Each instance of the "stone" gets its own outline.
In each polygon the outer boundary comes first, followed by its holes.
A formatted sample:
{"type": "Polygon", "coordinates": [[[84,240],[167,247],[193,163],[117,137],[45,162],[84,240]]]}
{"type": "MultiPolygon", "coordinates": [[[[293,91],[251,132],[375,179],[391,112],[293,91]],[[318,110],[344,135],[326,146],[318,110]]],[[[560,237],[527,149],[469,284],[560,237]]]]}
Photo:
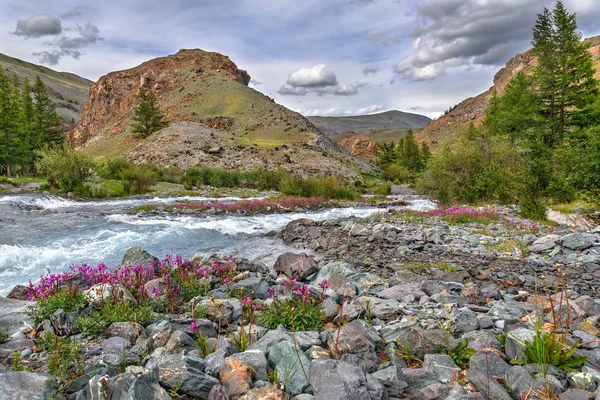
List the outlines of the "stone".
{"type": "MultiPolygon", "coordinates": [[[[446,349],[448,345],[447,340],[448,338],[450,341],[450,346],[454,345],[454,339],[440,329],[430,329],[428,330],[418,327],[399,328],[394,335],[396,340],[409,348],[415,355],[421,359],[423,359],[426,354],[438,354],[442,349],[446,349]]],[[[387,342],[390,342],[390,337],[384,336],[387,342]]]]}
{"type": "Polygon", "coordinates": [[[434,373],[440,382],[444,383],[448,383],[455,379],[456,374],[460,373],[461,369],[459,368],[451,357],[445,354],[425,354],[423,365],[424,370],[434,373]]]}
{"type": "Polygon", "coordinates": [[[255,370],[249,365],[240,359],[229,357],[225,359],[220,371],[219,375],[221,383],[229,392],[232,398],[236,399],[250,390],[252,378],[255,374],[255,370]]]}
{"type": "Polygon", "coordinates": [[[153,324],[152,324],[147,327],[145,331],[148,338],[153,344],[153,349],[165,346],[169,339],[173,330],[171,324],[166,320],[162,320],[158,322],[153,324]]]}
{"type": "Polygon", "coordinates": [[[99,283],[84,291],[84,296],[89,303],[93,305],[97,304],[107,299],[111,299],[119,301],[130,302],[137,305],[137,301],[133,295],[122,285],[117,285],[113,287],[113,285],[104,283],[99,283]]]}
{"type": "Polygon", "coordinates": [[[552,235],[547,235],[537,239],[528,249],[528,252],[535,253],[541,253],[541,252],[553,249],[556,245],[560,237],[561,236],[554,234],[550,234],[552,235]]]}
{"type": "Polygon", "coordinates": [[[589,400],[590,398],[590,393],[584,390],[580,389],[569,389],[559,395],[559,400],[589,400]]]}
{"type": "Polygon", "coordinates": [[[462,336],[462,338],[466,338],[468,342],[468,347],[472,348],[477,351],[495,350],[500,351],[502,350],[502,346],[492,331],[488,330],[479,330],[475,331],[469,332],[462,336]]]}
{"type": "Polygon", "coordinates": [[[118,336],[127,339],[132,343],[136,343],[139,338],[146,338],[146,334],[143,326],[135,322],[115,322],[110,325],[106,331],[106,336],[111,337],[118,336]]]}
{"type": "Polygon", "coordinates": [[[322,359],[330,359],[331,357],[329,352],[322,347],[320,346],[312,346],[312,347],[308,349],[305,353],[309,359],[309,360],[322,359]]]}
{"type": "Polygon", "coordinates": [[[333,360],[315,360],[310,363],[309,375],[314,391],[315,400],[372,400],[366,385],[367,381],[366,376],[360,367],[343,361],[333,360]]]}
{"type": "Polygon", "coordinates": [[[233,284],[231,288],[233,294],[242,294],[246,297],[250,297],[263,300],[268,298],[268,293],[270,286],[264,279],[257,277],[249,277],[249,278],[238,281],[233,284]]]}
{"type": "Polygon", "coordinates": [[[487,378],[492,379],[495,377],[505,377],[511,366],[507,363],[494,351],[481,351],[472,356],[469,361],[469,367],[470,371],[477,371],[483,374],[487,378]]]}
{"type": "Polygon", "coordinates": [[[10,299],[21,300],[25,301],[29,300],[28,293],[28,287],[23,285],[16,285],[6,297],[10,299]]]}
{"type": "Polygon", "coordinates": [[[0,359],[4,359],[9,357],[13,352],[18,351],[20,352],[26,349],[31,349],[34,345],[34,341],[30,339],[22,339],[20,340],[12,340],[2,344],[0,344],[0,359]]]}
{"type": "Polygon", "coordinates": [[[383,369],[381,369],[369,375],[379,380],[387,390],[388,396],[395,397],[401,397],[408,384],[405,380],[404,374],[402,372],[401,368],[395,366],[391,366],[383,369]]]}
{"type": "Polygon", "coordinates": [[[52,383],[54,379],[50,375],[25,371],[11,371],[0,374],[0,400],[48,400],[52,399],[56,391],[52,383]]]}
{"type": "Polygon", "coordinates": [[[75,333],[74,326],[76,320],[78,316],[78,312],[66,312],[62,309],[58,309],[49,317],[55,332],[60,336],[70,336],[75,333]]]}
{"type": "Polygon", "coordinates": [[[291,279],[296,279],[299,281],[303,281],[311,275],[317,272],[317,266],[314,257],[310,257],[303,253],[298,254],[290,252],[287,252],[279,255],[274,265],[274,270],[278,273],[282,273],[291,279]]]}
{"type": "MultiPolygon", "coordinates": [[[[275,385],[269,385],[262,387],[253,389],[246,393],[244,396],[240,397],[240,400],[287,400],[288,398],[284,391],[275,385]]],[[[300,399],[297,395],[294,399],[300,399]]]]}
{"type": "Polygon", "coordinates": [[[466,389],[461,386],[458,382],[454,382],[450,384],[437,383],[433,384],[421,389],[419,394],[417,397],[420,399],[427,400],[446,399],[448,400],[453,399],[462,399],[467,398],[468,393],[466,389]]]}
{"type": "Polygon", "coordinates": [[[346,354],[356,354],[361,363],[365,368],[367,372],[373,372],[376,368],[378,361],[376,352],[381,342],[381,339],[375,330],[363,320],[355,320],[347,324],[343,325],[338,335],[337,329],[328,339],[328,347],[340,357],[346,354]]]}
{"type": "Polygon", "coordinates": [[[467,308],[462,308],[458,310],[452,310],[454,315],[452,319],[452,335],[459,335],[470,332],[475,331],[479,328],[479,321],[476,313],[472,311],[467,308]]]}
{"type": "Polygon", "coordinates": [[[363,225],[356,223],[354,224],[353,224],[349,232],[349,235],[353,237],[365,237],[370,236],[371,232],[368,228],[363,225]]]}
{"type": "Polygon", "coordinates": [[[268,364],[267,359],[265,355],[262,351],[258,350],[246,350],[246,351],[239,353],[234,354],[228,358],[233,358],[238,359],[242,361],[253,368],[255,372],[254,377],[257,380],[267,380],[267,368],[268,364]]]}
{"type": "Polygon", "coordinates": [[[397,300],[401,300],[410,295],[414,296],[416,300],[419,300],[421,297],[426,295],[419,287],[419,285],[415,284],[399,284],[383,290],[377,293],[376,296],[384,299],[397,300]]]}
{"type": "Polygon", "coordinates": [[[467,380],[474,386],[476,390],[485,396],[489,400],[512,400],[511,397],[503,386],[494,379],[481,372],[479,369],[470,369],[467,376],[467,380]]]}
{"type": "Polygon", "coordinates": [[[223,320],[225,318],[228,322],[232,322],[241,316],[241,305],[239,300],[234,298],[222,299],[213,299],[203,298],[198,301],[194,299],[195,307],[201,306],[206,312],[207,318],[213,321],[223,320]]]}
{"type": "Polygon", "coordinates": [[[272,347],[268,357],[269,364],[276,372],[279,379],[285,382],[285,389],[286,393],[293,395],[302,393],[309,384],[304,373],[308,373],[310,362],[303,352],[296,353],[294,346],[290,341],[282,341],[272,347]]]}
{"type": "Polygon", "coordinates": [[[376,297],[366,296],[362,296],[352,300],[352,304],[359,304],[363,309],[363,313],[366,317],[368,315],[373,318],[384,318],[386,319],[397,314],[401,313],[402,308],[399,301],[391,299],[381,299],[376,297]]]}
{"type": "Polygon", "coordinates": [[[213,386],[209,394],[208,399],[209,400],[230,400],[231,396],[228,391],[224,386],[220,385],[217,385],[213,386]]]}
{"type": "Polygon", "coordinates": [[[171,399],[166,390],[159,385],[157,372],[136,366],[129,366],[125,373],[110,378],[109,376],[97,375],[91,378],[86,388],[86,395],[88,400],[103,400],[108,398],[116,400],[132,400],[141,399],[166,400],[171,399]]]}
{"type": "Polygon", "coordinates": [[[183,350],[190,350],[197,349],[198,346],[192,337],[182,331],[176,330],[171,335],[165,346],[166,350],[173,353],[177,353],[183,350]]]}
{"type": "Polygon", "coordinates": [[[481,292],[482,296],[486,299],[499,300],[501,297],[501,293],[497,286],[494,284],[490,285],[488,285],[481,288],[481,292]]]}
{"type": "Polygon", "coordinates": [[[512,366],[506,374],[506,382],[511,391],[511,395],[513,398],[520,399],[532,392],[542,388],[541,387],[538,382],[534,381],[526,369],[521,366],[512,366]]]}
{"type": "Polygon", "coordinates": [[[357,287],[359,294],[367,292],[372,293],[380,291],[388,286],[379,275],[372,273],[364,273],[346,262],[334,261],[327,264],[318,271],[316,275],[312,278],[311,283],[314,286],[318,286],[318,283],[325,279],[331,283],[331,288],[335,291],[344,290],[351,284],[357,287]]]}
{"type": "Polygon", "coordinates": [[[35,302],[11,299],[0,297],[0,330],[5,330],[11,336],[19,331],[31,331],[34,327],[34,323],[30,316],[26,313],[35,305],[35,302]]]}
{"type": "Polygon", "coordinates": [[[588,234],[573,233],[561,237],[560,240],[562,242],[562,246],[569,249],[579,251],[584,250],[588,248],[593,246],[597,241],[596,235],[588,234]]]}
{"type": "Polygon", "coordinates": [[[153,266],[155,271],[158,272],[160,265],[160,260],[141,248],[137,247],[132,247],[127,250],[122,259],[121,265],[124,267],[133,267],[138,265],[149,266],[151,263],[153,266]]]}
{"type": "Polygon", "coordinates": [[[573,388],[582,389],[590,391],[595,391],[597,385],[593,374],[582,372],[573,374],[569,374],[568,379],[567,377],[568,381],[573,388]]]}
{"type": "Polygon", "coordinates": [[[505,349],[505,353],[511,360],[525,358],[524,349],[525,351],[525,342],[533,342],[535,334],[535,332],[526,328],[518,328],[509,332],[506,336],[505,349]]]}
{"type": "Polygon", "coordinates": [[[220,339],[217,343],[214,351],[206,356],[205,359],[206,364],[205,368],[205,372],[213,376],[218,376],[225,359],[226,358],[238,352],[237,347],[228,339],[220,339]]]}

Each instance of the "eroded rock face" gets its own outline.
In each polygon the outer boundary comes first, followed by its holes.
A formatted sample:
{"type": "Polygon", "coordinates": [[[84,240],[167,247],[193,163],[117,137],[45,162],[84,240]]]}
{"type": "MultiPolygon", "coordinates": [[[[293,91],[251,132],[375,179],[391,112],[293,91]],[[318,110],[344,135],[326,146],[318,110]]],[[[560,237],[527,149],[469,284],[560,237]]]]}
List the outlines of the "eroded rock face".
{"type": "Polygon", "coordinates": [[[368,135],[355,135],[350,137],[343,139],[340,144],[349,151],[352,155],[365,160],[374,160],[377,156],[377,144],[369,139],[368,135]]]}

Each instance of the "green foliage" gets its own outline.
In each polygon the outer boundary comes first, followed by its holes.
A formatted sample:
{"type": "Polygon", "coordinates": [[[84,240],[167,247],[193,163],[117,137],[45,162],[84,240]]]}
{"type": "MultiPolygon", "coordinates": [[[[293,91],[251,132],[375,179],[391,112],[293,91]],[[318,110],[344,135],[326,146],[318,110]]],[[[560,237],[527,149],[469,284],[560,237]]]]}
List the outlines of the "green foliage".
{"type": "Polygon", "coordinates": [[[394,163],[389,165],[383,170],[382,175],[382,179],[399,184],[406,183],[412,179],[412,175],[408,169],[404,166],[399,164],[394,163]]]}
{"type": "Polygon", "coordinates": [[[64,192],[74,191],[76,187],[83,184],[91,175],[92,167],[92,163],[86,156],[79,154],[73,149],[67,146],[59,147],[46,148],[38,152],[40,159],[36,161],[36,170],[45,177],[50,185],[59,189],[64,192]]]}
{"type": "Polygon", "coordinates": [[[395,347],[393,351],[396,355],[404,359],[409,365],[417,363],[418,364],[422,364],[423,360],[414,354],[411,348],[405,343],[399,339],[394,342],[395,347]]]}
{"type": "Polygon", "coordinates": [[[373,194],[382,196],[386,196],[390,194],[391,194],[391,185],[388,183],[383,183],[376,186],[373,190],[373,194]]]}
{"type": "Polygon", "coordinates": [[[0,329],[0,344],[2,344],[6,342],[10,337],[8,334],[8,330],[6,329],[0,329]]]}
{"type": "Polygon", "coordinates": [[[517,364],[528,361],[535,363],[541,366],[553,365],[565,371],[574,371],[574,368],[585,363],[588,357],[575,355],[575,351],[579,343],[578,340],[569,346],[564,343],[560,335],[544,331],[540,326],[535,327],[535,334],[532,341],[525,341],[525,345],[524,354],[527,360],[515,360],[517,364]]]}
{"type": "MultiPolygon", "coordinates": [[[[417,174],[424,170],[431,155],[428,145],[424,144],[420,147],[416,141],[413,132],[409,129],[406,136],[397,143],[385,143],[378,146],[378,157],[377,164],[386,171],[391,164],[396,164],[405,168],[412,174],[417,174]]],[[[401,179],[394,176],[388,177],[384,172],[384,179],[392,180],[401,179]]]]}
{"type": "Polygon", "coordinates": [[[462,366],[466,365],[469,361],[472,356],[477,352],[475,349],[468,347],[468,341],[466,338],[462,338],[454,348],[449,343],[449,338],[447,338],[448,343],[447,348],[442,351],[449,356],[454,360],[457,365],[462,366]]]}
{"type": "Polygon", "coordinates": [[[519,214],[521,217],[537,221],[546,221],[546,207],[539,199],[533,198],[525,198],[519,202],[519,214]]]}
{"type": "Polygon", "coordinates": [[[445,146],[436,153],[429,162],[428,167],[417,181],[417,186],[423,191],[445,202],[455,199],[461,202],[473,202],[489,200],[499,200],[504,203],[514,202],[520,198],[529,196],[528,187],[531,180],[520,153],[514,151],[509,141],[503,137],[488,135],[485,129],[477,129],[470,127],[467,132],[460,135],[456,141],[445,146]]]}
{"type": "Polygon", "coordinates": [[[282,179],[279,190],[283,194],[301,197],[322,197],[326,199],[347,199],[351,200],[356,198],[357,194],[350,188],[341,185],[338,179],[332,176],[328,177],[321,175],[317,175],[307,179],[288,177],[282,179]]]}
{"type": "Polygon", "coordinates": [[[20,354],[20,351],[13,351],[15,352],[11,353],[11,358],[10,367],[12,371],[24,371],[25,367],[23,366],[20,354]]]}
{"type": "Polygon", "coordinates": [[[80,315],[75,322],[74,326],[79,332],[89,336],[96,336],[104,331],[111,323],[118,322],[136,322],[144,326],[148,325],[153,320],[153,310],[151,305],[135,305],[130,302],[104,301],[100,306],[98,311],[93,311],[85,315],[80,315]]]}
{"type": "Polygon", "coordinates": [[[31,313],[32,318],[38,323],[49,318],[56,310],[61,309],[66,312],[73,312],[82,309],[86,304],[86,300],[82,291],[73,285],[68,287],[61,287],[48,297],[41,297],[37,299],[34,307],[32,308],[31,313]]]}
{"type": "Polygon", "coordinates": [[[288,329],[292,329],[292,323],[295,331],[302,331],[317,330],[323,327],[325,315],[320,303],[314,299],[310,299],[306,304],[298,297],[284,299],[283,301],[275,300],[272,304],[264,306],[259,318],[261,326],[270,329],[276,329],[278,325],[282,325],[288,329]]]}
{"type": "Polygon", "coordinates": [[[58,379],[62,391],[64,391],[69,382],[84,374],[84,365],[81,353],[81,347],[74,341],[65,337],[54,337],[54,343],[53,343],[46,360],[49,372],[58,379]]]}
{"type": "Polygon", "coordinates": [[[125,192],[130,193],[141,194],[147,191],[158,179],[158,175],[153,167],[148,165],[131,165],[120,171],[120,176],[125,192]]]}
{"type": "Polygon", "coordinates": [[[132,132],[137,133],[139,137],[146,138],[160,130],[167,125],[167,122],[156,103],[156,98],[153,90],[139,92],[138,99],[138,104],[134,112],[133,120],[135,123],[132,127],[132,132]]]}

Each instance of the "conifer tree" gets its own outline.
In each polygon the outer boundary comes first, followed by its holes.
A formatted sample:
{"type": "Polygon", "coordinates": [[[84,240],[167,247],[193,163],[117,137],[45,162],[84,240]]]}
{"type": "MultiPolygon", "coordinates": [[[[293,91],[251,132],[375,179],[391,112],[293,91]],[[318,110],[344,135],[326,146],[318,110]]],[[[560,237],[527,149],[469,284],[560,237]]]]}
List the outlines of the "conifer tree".
{"type": "Polygon", "coordinates": [[[47,89],[39,75],[37,75],[32,90],[34,97],[34,114],[32,140],[36,148],[46,145],[58,145],[64,143],[64,135],[60,127],[61,121],[56,112],[56,109],[48,94],[47,89]]]}
{"type": "Polygon", "coordinates": [[[7,177],[11,178],[11,166],[15,164],[18,160],[20,139],[18,133],[18,92],[11,81],[8,79],[2,70],[0,70],[0,162],[3,168],[6,173],[7,177]]]}
{"type": "Polygon", "coordinates": [[[156,98],[153,90],[139,92],[138,99],[138,104],[135,110],[133,118],[134,124],[131,130],[135,133],[138,133],[141,138],[146,138],[158,131],[167,125],[167,122],[156,103],[156,98]]]}

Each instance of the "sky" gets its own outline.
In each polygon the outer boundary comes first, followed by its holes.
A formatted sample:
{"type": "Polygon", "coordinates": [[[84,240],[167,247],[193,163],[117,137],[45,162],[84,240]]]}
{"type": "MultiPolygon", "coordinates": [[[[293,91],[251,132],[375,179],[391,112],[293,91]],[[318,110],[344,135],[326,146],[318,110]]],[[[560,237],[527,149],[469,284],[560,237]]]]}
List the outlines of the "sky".
{"type": "MultiPolygon", "coordinates": [[[[250,86],[289,108],[305,115],[360,115],[396,109],[436,117],[455,104],[488,89],[492,84],[494,74],[513,56],[530,48],[532,25],[544,6],[553,8],[554,0],[170,0],[104,0],[100,2],[65,0],[0,0],[0,53],[62,71],[72,72],[92,80],[113,71],[134,67],[150,59],[175,53],[181,48],[198,48],[226,55],[252,76],[250,86]]],[[[564,0],[567,10],[575,13],[583,38],[600,34],[600,0],[564,0]]]]}

